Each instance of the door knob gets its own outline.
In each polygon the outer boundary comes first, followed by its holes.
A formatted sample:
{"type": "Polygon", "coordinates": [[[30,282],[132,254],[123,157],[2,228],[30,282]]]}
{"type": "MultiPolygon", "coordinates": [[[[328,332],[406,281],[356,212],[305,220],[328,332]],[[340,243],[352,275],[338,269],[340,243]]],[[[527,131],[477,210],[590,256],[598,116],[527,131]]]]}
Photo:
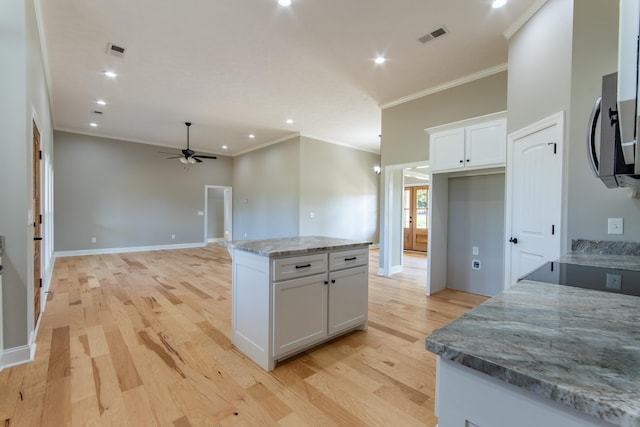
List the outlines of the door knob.
{"type": "Polygon", "coordinates": [[[43,237],[34,237],[33,240],[35,241],[39,241],[43,240],[43,237]]]}
{"type": "Polygon", "coordinates": [[[511,243],[516,244],[518,243],[518,239],[517,238],[513,238],[513,237],[509,239],[510,244],[511,243]]]}

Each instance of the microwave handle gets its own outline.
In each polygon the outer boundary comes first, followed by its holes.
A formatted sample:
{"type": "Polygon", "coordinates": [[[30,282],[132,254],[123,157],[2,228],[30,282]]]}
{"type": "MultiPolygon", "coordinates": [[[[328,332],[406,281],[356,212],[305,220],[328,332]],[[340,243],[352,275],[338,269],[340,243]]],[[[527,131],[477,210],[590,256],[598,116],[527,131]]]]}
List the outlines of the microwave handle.
{"type": "Polygon", "coordinates": [[[587,145],[590,162],[592,170],[596,177],[599,177],[599,164],[597,156],[595,142],[596,144],[595,138],[597,122],[600,115],[602,98],[598,97],[596,100],[589,119],[589,124],[587,140],[587,145]]]}

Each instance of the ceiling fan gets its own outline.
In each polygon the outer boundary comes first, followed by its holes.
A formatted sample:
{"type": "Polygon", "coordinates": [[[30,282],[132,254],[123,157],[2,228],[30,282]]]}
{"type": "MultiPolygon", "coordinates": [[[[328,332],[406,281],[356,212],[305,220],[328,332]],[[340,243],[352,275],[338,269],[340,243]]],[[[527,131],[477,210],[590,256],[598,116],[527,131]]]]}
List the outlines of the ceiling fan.
{"type": "MultiPolygon", "coordinates": [[[[172,159],[178,158],[182,164],[191,164],[200,163],[204,160],[201,159],[217,159],[217,156],[201,155],[197,155],[194,151],[189,148],[189,129],[192,123],[188,122],[184,122],[187,127],[187,148],[180,151],[182,154],[167,158],[172,159]]],[[[174,154],[176,153],[161,152],[164,154],[174,154]]]]}

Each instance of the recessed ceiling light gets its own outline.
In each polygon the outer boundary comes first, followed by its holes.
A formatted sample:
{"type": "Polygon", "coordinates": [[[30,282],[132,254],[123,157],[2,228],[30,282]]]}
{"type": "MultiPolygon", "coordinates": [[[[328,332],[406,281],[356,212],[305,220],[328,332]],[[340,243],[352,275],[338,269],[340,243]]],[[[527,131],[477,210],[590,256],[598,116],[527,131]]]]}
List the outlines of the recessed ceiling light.
{"type": "Polygon", "coordinates": [[[256,138],[255,137],[255,135],[253,134],[249,134],[248,137],[252,139],[256,138]]]}
{"type": "Polygon", "coordinates": [[[374,61],[375,64],[380,65],[386,62],[386,58],[382,56],[379,56],[375,58],[374,61]]]}
{"type": "Polygon", "coordinates": [[[101,100],[97,100],[96,103],[97,104],[103,106],[107,105],[106,104],[106,102],[105,101],[100,99],[101,100]]]}
{"type": "Polygon", "coordinates": [[[288,124],[293,124],[294,122],[294,120],[292,119],[287,119],[286,122],[288,124]]]}
{"type": "Polygon", "coordinates": [[[507,2],[507,0],[494,0],[492,4],[492,8],[500,8],[504,6],[507,2]]]}
{"type": "Polygon", "coordinates": [[[113,78],[117,77],[117,74],[115,72],[111,71],[106,71],[105,70],[104,75],[109,78],[113,78]]]}
{"type": "Polygon", "coordinates": [[[291,0],[278,0],[278,4],[281,6],[290,6],[291,4],[291,0]]]}
{"type": "Polygon", "coordinates": [[[90,126],[96,128],[94,127],[98,127],[98,124],[94,122],[92,122],[91,121],[90,126]]]}
{"type": "Polygon", "coordinates": [[[227,145],[223,145],[221,148],[224,150],[227,150],[228,148],[228,146],[227,145]]]}

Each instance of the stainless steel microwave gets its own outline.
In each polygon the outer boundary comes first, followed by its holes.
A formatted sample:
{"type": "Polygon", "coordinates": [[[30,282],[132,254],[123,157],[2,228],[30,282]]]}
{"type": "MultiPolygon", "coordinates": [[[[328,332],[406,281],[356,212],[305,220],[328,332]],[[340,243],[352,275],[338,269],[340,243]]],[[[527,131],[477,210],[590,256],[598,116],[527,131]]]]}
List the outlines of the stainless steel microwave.
{"type": "Polygon", "coordinates": [[[589,121],[588,138],[588,150],[591,163],[594,172],[608,188],[627,187],[636,190],[636,195],[640,190],[640,146],[637,142],[640,124],[638,114],[638,80],[640,17],[640,0],[620,0],[620,4],[618,72],[602,77],[602,96],[597,99],[589,121]],[[598,119],[600,119],[600,132],[599,145],[597,137],[598,119]]]}

